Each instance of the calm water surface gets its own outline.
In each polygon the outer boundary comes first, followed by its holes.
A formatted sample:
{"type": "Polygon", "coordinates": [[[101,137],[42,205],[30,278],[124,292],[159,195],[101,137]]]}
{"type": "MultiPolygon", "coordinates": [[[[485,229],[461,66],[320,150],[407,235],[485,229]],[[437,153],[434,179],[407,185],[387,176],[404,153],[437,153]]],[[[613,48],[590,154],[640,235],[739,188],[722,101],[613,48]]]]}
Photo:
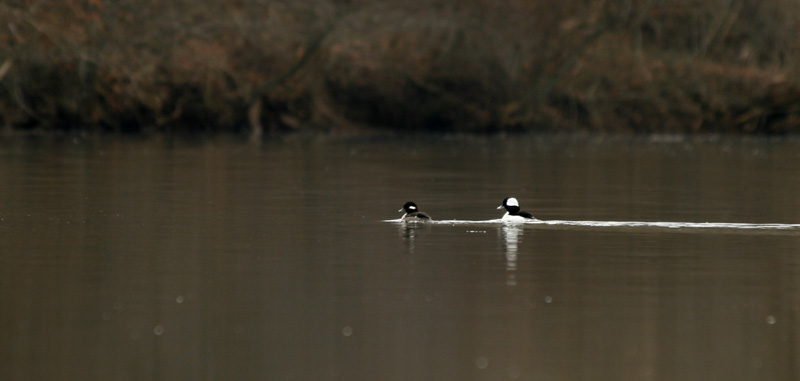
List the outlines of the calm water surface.
{"type": "Polygon", "coordinates": [[[9,138],[0,142],[0,379],[6,380],[57,379],[470,380],[787,380],[800,378],[800,231],[793,229],[714,229],[604,226],[465,224],[404,225],[390,222],[405,201],[414,200],[435,219],[490,220],[503,215],[495,208],[506,196],[517,196],[524,209],[545,220],[800,224],[800,140],[649,141],[645,139],[483,138],[418,137],[361,139],[298,139],[257,145],[221,139],[201,141],[98,139],[9,138]]]}

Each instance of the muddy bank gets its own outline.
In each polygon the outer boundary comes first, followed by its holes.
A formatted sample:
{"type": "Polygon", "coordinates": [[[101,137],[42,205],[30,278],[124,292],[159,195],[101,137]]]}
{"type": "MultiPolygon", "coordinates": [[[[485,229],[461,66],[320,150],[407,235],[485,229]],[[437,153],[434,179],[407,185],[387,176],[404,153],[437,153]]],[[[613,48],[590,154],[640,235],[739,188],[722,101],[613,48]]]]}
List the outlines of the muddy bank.
{"type": "Polygon", "coordinates": [[[547,1],[384,1],[308,0],[293,2],[242,0],[236,2],[127,0],[47,0],[36,2],[10,1],[0,7],[0,124],[6,131],[79,129],[126,132],[190,131],[259,134],[298,130],[346,130],[373,129],[486,132],[499,131],[545,131],[719,133],[792,133],[800,131],[799,28],[800,12],[791,0],[755,1],[675,1],[662,4],[635,1],[626,3],[571,0],[555,3],[547,1]]]}

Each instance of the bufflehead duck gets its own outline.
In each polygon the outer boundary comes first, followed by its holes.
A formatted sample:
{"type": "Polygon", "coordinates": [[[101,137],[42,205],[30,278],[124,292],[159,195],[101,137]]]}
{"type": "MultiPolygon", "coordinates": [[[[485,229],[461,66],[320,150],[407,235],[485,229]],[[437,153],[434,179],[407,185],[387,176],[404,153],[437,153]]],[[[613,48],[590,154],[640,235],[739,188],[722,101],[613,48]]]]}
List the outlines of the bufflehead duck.
{"type": "Polygon", "coordinates": [[[403,207],[397,212],[406,212],[401,218],[401,220],[406,221],[416,222],[421,221],[430,221],[431,217],[424,213],[419,211],[417,205],[413,202],[410,201],[405,203],[403,207]]]}
{"type": "Polygon", "coordinates": [[[507,211],[505,215],[502,218],[503,221],[512,222],[523,222],[526,220],[536,220],[531,213],[520,211],[519,203],[516,198],[512,197],[504,198],[502,205],[496,208],[498,209],[505,208],[507,211]]]}

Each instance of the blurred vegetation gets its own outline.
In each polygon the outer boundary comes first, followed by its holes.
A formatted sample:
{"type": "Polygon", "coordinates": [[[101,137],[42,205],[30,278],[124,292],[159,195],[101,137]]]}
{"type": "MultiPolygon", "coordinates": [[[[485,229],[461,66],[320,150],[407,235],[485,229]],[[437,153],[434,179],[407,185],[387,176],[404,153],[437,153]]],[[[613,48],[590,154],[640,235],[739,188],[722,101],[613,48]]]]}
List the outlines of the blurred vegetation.
{"type": "Polygon", "coordinates": [[[302,129],[330,130],[382,128],[401,130],[509,131],[522,130],[560,131],[793,133],[800,130],[800,8],[792,0],[646,0],[600,1],[578,0],[423,0],[298,0],[294,1],[236,0],[223,2],[199,0],[8,0],[0,5],[0,127],[7,131],[83,129],[128,132],[189,131],[230,131],[255,135],[302,129]]]}

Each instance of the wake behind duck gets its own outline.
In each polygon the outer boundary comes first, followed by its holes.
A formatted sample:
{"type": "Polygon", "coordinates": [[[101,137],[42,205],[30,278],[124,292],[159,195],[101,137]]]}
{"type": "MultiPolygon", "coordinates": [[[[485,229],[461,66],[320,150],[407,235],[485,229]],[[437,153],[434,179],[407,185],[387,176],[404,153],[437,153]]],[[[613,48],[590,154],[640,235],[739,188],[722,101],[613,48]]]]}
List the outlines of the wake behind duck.
{"type": "MultiPolygon", "coordinates": [[[[796,233],[800,234],[800,224],[762,223],[736,223],[714,222],[664,222],[630,221],[542,220],[534,218],[530,213],[520,211],[519,204],[516,198],[510,197],[505,199],[499,208],[506,208],[506,213],[502,218],[483,220],[461,220],[457,219],[439,220],[425,219],[424,223],[440,225],[489,225],[493,226],[502,225],[513,225],[562,228],[630,228],[653,229],[665,229],[687,231],[696,230],[700,231],[717,230],[742,230],[771,232],[796,233]]],[[[399,219],[384,220],[384,222],[404,223],[410,220],[401,218],[399,219]]]]}

